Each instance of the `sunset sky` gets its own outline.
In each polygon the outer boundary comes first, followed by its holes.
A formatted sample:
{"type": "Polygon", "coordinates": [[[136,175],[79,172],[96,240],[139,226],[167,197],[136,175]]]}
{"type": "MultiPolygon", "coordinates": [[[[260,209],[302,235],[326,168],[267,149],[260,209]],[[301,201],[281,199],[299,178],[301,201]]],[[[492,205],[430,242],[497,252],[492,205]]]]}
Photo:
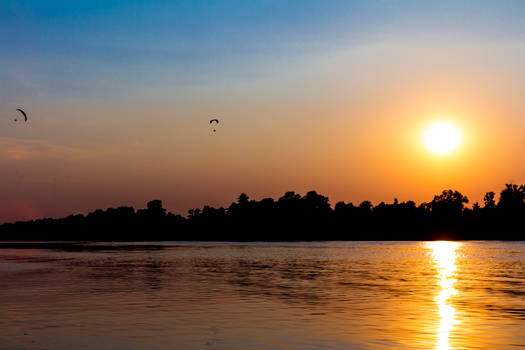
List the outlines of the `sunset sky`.
{"type": "Polygon", "coordinates": [[[228,205],[243,191],[255,199],[280,196],[290,189],[302,194],[313,189],[329,197],[332,205],[341,200],[348,202],[408,200],[427,201],[447,187],[461,191],[473,202],[482,200],[485,191],[500,191],[507,182],[525,184],[525,2],[521,1],[194,1],[97,1],[1,0],[0,11],[0,222],[41,217],[57,217],[120,205],[144,207],[147,200],[161,199],[169,210],[184,215],[192,207],[228,205]],[[436,155],[425,148],[421,138],[428,125],[444,120],[461,130],[462,144],[450,155],[436,155]],[[15,122],[18,107],[27,111],[29,122],[15,122]],[[208,122],[213,117],[221,121],[214,133],[208,122]]]}

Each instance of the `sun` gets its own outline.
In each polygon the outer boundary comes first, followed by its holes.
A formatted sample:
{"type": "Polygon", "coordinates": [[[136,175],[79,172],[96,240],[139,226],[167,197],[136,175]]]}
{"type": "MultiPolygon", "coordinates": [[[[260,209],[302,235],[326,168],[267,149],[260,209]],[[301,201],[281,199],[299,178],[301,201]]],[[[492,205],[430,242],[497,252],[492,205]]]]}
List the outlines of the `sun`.
{"type": "Polygon", "coordinates": [[[437,155],[443,156],[451,154],[458,149],[461,144],[462,138],[460,129],[454,125],[448,122],[435,122],[425,129],[422,135],[422,141],[427,150],[437,155]]]}

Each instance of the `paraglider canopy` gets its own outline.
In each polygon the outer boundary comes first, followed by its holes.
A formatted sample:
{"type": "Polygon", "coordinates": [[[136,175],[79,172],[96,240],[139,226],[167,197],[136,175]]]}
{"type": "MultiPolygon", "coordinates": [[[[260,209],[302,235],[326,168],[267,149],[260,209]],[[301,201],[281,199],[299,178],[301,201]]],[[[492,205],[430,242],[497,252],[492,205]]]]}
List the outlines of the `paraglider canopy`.
{"type": "MultiPolygon", "coordinates": [[[[215,122],[217,124],[219,124],[219,120],[217,119],[211,119],[209,123],[212,124],[215,122]]],[[[216,132],[216,130],[214,127],[213,132],[216,132]]]]}
{"type": "MultiPolygon", "coordinates": [[[[18,111],[23,115],[25,123],[26,121],[27,123],[27,116],[25,112],[21,109],[18,108],[17,111],[18,111]]],[[[18,121],[18,119],[15,119],[15,121],[18,121]]]]}

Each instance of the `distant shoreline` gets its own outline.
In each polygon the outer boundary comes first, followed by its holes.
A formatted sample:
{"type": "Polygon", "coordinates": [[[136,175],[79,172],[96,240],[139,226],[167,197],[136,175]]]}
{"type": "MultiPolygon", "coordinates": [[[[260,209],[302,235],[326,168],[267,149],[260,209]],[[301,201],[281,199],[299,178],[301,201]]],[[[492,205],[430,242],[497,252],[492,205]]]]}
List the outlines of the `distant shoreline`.
{"type": "Polygon", "coordinates": [[[525,226],[522,221],[525,216],[525,185],[507,184],[500,193],[497,202],[495,192],[486,192],[483,205],[476,203],[471,208],[467,208],[468,198],[457,191],[445,190],[430,202],[417,205],[413,201],[386,203],[382,202],[374,207],[370,201],[364,201],[357,205],[350,203],[338,202],[332,208],[327,197],[311,191],[302,196],[290,191],[278,199],[266,198],[258,201],[249,199],[246,194],[241,194],[236,202],[227,207],[214,208],[209,206],[189,210],[186,217],[167,212],[160,200],[153,200],[147,203],[147,209],[136,210],[132,207],[109,208],[105,210],[98,209],[86,215],[78,214],[59,219],[41,219],[23,222],[7,223],[0,226],[0,241],[135,242],[159,242],[163,241],[180,242],[288,242],[355,241],[423,241],[446,240],[487,240],[518,241],[525,240],[525,226]]]}
{"type": "MultiPolygon", "coordinates": [[[[52,241],[40,242],[20,241],[16,242],[12,241],[0,241],[0,249],[39,249],[60,250],[73,252],[90,251],[118,251],[149,250],[153,251],[167,248],[176,247],[208,246],[212,247],[221,246],[264,246],[268,245],[275,246],[281,246],[280,243],[290,247],[310,247],[310,244],[317,244],[316,247],[332,247],[332,245],[317,245],[324,243],[331,243],[335,244],[342,243],[359,243],[368,242],[372,244],[381,242],[388,243],[420,243],[440,241],[442,240],[420,240],[418,241],[245,241],[247,242],[236,241],[157,241],[128,242],[124,241],[117,242],[97,241],[84,241],[56,242],[52,241]]],[[[456,242],[486,242],[525,243],[525,240],[457,240],[456,242]]]]}

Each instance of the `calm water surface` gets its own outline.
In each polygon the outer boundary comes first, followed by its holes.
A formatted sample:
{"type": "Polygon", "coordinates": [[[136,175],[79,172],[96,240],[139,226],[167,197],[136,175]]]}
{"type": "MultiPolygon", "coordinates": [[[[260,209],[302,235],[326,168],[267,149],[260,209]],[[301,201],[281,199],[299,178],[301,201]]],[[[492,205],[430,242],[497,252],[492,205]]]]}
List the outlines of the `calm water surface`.
{"type": "Polygon", "coordinates": [[[160,244],[66,244],[27,248],[0,245],[0,336],[0,349],[317,349],[525,349],[525,242],[335,242],[313,243],[254,243],[242,244],[169,242],[160,244]]]}

